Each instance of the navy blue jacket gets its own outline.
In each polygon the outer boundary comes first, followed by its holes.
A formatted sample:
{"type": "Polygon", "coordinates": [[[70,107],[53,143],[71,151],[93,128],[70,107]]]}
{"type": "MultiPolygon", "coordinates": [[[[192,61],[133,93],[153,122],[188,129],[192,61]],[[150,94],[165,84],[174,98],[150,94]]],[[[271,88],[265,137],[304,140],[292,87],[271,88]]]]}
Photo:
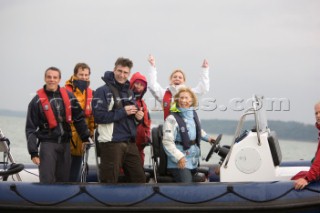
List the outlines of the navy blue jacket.
{"type": "Polygon", "coordinates": [[[106,71],[102,79],[106,84],[100,87],[95,91],[94,96],[92,102],[93,114],[96,125],[97,123],[98,138],[97,138],[99,142],[114,142],[129,141],[134,142],[136,134],[136,130],[137,122],[135,119],[134,115],[128,116],[123,106],[129,105],[136,104],[133,98],[133,92],[129,88],[130,84],[128,80],[122,85],[116,83],[113,71],[106,71]],[[121,99],[122,107],[115,107],[115,98],[109,85],[116,87],[119,93],[121,99]]]}

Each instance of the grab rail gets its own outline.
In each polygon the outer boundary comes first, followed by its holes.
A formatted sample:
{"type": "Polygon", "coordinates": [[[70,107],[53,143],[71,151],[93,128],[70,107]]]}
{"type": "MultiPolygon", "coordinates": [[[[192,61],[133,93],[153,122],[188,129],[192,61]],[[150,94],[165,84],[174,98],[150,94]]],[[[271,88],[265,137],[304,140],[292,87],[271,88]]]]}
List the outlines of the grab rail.
{"type": "Polygon", "coordinates": [[[249,115],[253,114],[255,119],[256,131],[257,133],[258,145],[261,146],[260,131],[259,118],[257,113],[259,105],[260,107],[261,105],[261,99],[264,97],[259,98],[258,96],[254,95],[253,100],[254,98],[254,101],[251,108],[247,109],[244,114],[240,117],[240,121],[239,122],[233,139],[233,143],[231,144],[229,152],[228,152],[224,166],[226,169],[230,158],[233,146],[236,142],[236,140],[240,135],[241,129],[242,131],[243,124],[247,115],[249,115]]]}
{"type": "Polygon", "coordinates": [[[236,141],[236,138],[238,138],[240,134],[240,130],[242,129],[244,121],[245,121],[246,116],[255,113],[253,112],[249,112],[253,109],[251,108],[247,110],[240,118],[239,124],[238,125],[233,139],[233,143],[231,144],[230,149],[227,155],[225,163],[224,168],[227,168],[227,163],[228,165],[229,160],[232,150],[233,147],[236,141]]]}

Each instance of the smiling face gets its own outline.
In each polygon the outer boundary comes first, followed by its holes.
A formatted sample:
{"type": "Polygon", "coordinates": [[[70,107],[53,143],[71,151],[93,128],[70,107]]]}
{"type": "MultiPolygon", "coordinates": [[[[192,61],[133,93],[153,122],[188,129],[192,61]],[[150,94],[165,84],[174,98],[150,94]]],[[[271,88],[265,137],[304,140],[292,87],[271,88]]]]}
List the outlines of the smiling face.
{"type": "Polygon", "coordinates": [[[50,70],[47,70],[45,74],[46,90],[51,91],[56,91],[58,88],[59,82],[60,84],[61,77],[59,71],[55,70],[48,69],[50,70]]]}
{"type": "Polygon", "coordinates": [[[190,108],[192,106],[193,102],[193,101],[192,97],[190,93],[186,91],[187,92],[181,92],[179,95],[178,104],[180,108],[190,108]]]}
{"type": "Polygon", "coordinates": [[[181,72],[183,71],[177,70],[175,71],[171,74],[170,80],[170,84],[173,85],[179,85],[184,84],[185,80],[184,74],[181,72]]]}
{"type": "Polygon", "coordinates": [[[115,67],[114,71],[114,75],[115,79],[118,83],[123,84],[127,81],[130,74],[130,68],[126,66],[119,65],[115,67]]]}

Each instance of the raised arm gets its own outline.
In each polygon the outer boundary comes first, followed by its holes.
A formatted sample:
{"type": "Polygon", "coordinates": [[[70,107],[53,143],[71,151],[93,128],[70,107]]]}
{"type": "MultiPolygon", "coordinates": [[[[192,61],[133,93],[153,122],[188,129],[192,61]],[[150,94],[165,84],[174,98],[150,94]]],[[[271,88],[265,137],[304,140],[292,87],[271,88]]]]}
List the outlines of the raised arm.
{"type": "Polygon", "coordinates": [[[151,55],[149,55],[148,60],[148,61],[150,65],[149,78],[148,87],[151,93],[156,99],[158,101],[161,103],[164,95],[165,93],[165,89],[161,87],[157,80],[157,72],[155,62],[155,58],[151,55]]]}
{"type": "Polygon", "coordinates": [[[210,85],[209,74],[209,65],[207,60],[205,58],[204,60],[201,67],[202,67],[202,69],[200,73],[200,78],[199,82],[196,87],[192,88],[192,91],[198,95],[202,95],[208,92],[209,90],[210,85]]]}

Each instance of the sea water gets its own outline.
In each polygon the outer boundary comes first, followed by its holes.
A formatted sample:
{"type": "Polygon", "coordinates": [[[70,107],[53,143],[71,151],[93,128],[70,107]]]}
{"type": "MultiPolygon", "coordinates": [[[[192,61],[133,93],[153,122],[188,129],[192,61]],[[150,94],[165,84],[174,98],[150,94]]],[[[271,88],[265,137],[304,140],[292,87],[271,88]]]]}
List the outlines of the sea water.
{"type": "MultiPolygon", "coordinates": [[[[15,163],[32,163],[29,155],[27,149],[27,145],[25,133],[25,125],[26,119],[22,117],[18,117],[0,116],[0,128],[4,134],[10,141],[10,152],[14,159],[15,163]]],[[[282,161],[310,160],[314,157],[317,146],[317,142],[311,142],[288,140],[284,140],[279,137],[279,142],[282,154],[282,161]]],[[[208,163],[208,162],[204,161],[211,147],[209,143],[203,142],[201,144],[201,150],[202,162],[208,163]]],[[[233,140],[234,136],[230,135],[223,135],[220,144],[223,145],[231,145],[233,140]]],[[[145,164],[150,165],[152,164],[151,159],[151,147],[147,146],[145,149],[145,164]]],[[[95,149],[93,146],[89,151],[89,163],[94,165],[95,161],[95,149]]],[[[216,154],[214,152],[209,162],[209,163],[219,163],[220,157],[216,154]]],[[[211,133],[212,137],[217,137],[218,133],[211,133]]],[[[0,156],[2,159],[2,155],[0,152],[0,156]]]]}

